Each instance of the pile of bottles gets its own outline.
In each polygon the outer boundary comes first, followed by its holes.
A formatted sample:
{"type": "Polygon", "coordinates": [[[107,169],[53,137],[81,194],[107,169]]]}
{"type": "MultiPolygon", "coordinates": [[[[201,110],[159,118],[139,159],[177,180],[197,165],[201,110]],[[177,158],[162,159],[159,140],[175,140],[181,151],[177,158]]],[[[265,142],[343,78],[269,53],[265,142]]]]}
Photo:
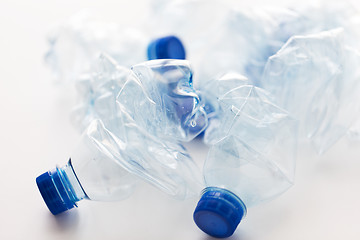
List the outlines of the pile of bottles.
{"type": "Polygon", "coordinates": [[[113,24],[95,22],[83,15],[74,17],[66,23],[49,39],[50,49],[45,59],[58,78],[74,84],[78,92],[79,100],[72,117],[82,136],[77,150],[65,165],[44,173],[35,180],[48,209],[55,215],[76,207],[79,200],[116,201],[128,196],[134,183],[139,179],[148,182],[162,191],[178,199],[201,195],[192,217],[197,226],[208,235],[222,238],[231,236],[249,208],[278,197],[293,185],[298,142],[310,142],[320,154],[325,151],[346,134],[359,115],[360,103],[356,98],[360,88],[360,73],[356,68],[360,63],[360,53],[357,44],[355,10],[348,8],[318,8],[302,10],[276,9],[236,10],[219,1],[187,1],[166,3],[160,8],[153,9],[155,18],[148,28],[152,29],[152,35],[138,29],[120,29],[113,24]],[[209,148],[203,170],[199,169],[182,144],[200,137],[209,148]],[[191,12],[201,13],[203,18],[196,18],[191,12]],[[186,18],[192,24],[179,24],[186,18]]]}

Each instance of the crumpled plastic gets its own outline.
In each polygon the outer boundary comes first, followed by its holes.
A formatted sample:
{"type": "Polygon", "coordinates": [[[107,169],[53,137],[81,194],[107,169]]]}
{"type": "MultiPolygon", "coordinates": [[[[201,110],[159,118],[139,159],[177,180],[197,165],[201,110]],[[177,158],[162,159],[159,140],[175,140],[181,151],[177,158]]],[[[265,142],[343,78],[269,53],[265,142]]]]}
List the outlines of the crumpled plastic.
{"type": "Polygon", "coordinates": [[[274,55],[270,57],[266,65],[263,77],[260,84],[276,98],[276,103],[293,114],[300,121],[302,137],[309,137],[317,150],[321,153],[325,151],[345,134],[359,115],[360,103],[357,99],[360,91],[360,72],[358,67],[360,63],[360,52],[348,45],[345,34],[343,29],[337,29],[312,35],[300,36],[294,36],[274,55]]]}
{"type": "Polygon", "coordinates": [[[202,132],[207,126],[208,119],[204,110],[200,104],[200,100],[192,85],[192,71],[187,60],[154,60],[136,65],[129,69],[118,65],[115,60],[103,53],[93,67],[92,71],[83,74],[76,84],[78,92],[79,102],[73,114],[73,119],[79,129],[84,130],[93,119],[101,119],[105,124],[119,118],[119,110],[122,115],[127,115],[140,127],[147,130],[151,134],[163,139],[170,139],[180,141],[190,141],[202,132]]]}
{"type": "Polygon", "coordinates": [[[291,36],[312,34],[340,27],[348,28],[358,17],[358,11],[351,5],[344,3],[325,3],[301,8],[297,7],[290,8],[280,7],[260,7],[252,8],[248,7],[242,8],[229,4],[224,1],[212,0],[208,1],[202,0],[188,0],[167,2],[153,9],[154,15],[152,29],[161,33],[169,33],[176,34],[183,40],[188,51],[189,59],[194,67],[196,84],[202,87],[212,78],[233,71],[246,75],[257,86],[262,76],[264,68],[268,58],[276,53],[287,41],[291,36]]]}
{"type": "Polygon", "coordinates": [[[271,199],[279,195],[292,186],[294,180],[297,144],[298,122],[285,110],[276,105],[272,96],[266,91],[250,84],[248,78],[236,73],[229,73],[210,82],[208,87],[209,91],[202,93],[212,99],[211,104],[216,113],[209,121],[209,126],[205,131],[204,142],[211,146],[204,166],[205,182],[210,186],[219,182],[232,189],[240,189],[248,194],[241,197],[247,204],[254,205],[271,199]]]}
{"type": "Polygon", "coordinates": [[[80,75],[84,72],[90,71],[93,64],[102,53],[106,53],[118,62],[120,65],[128,67],[146,60],[146,49],[148,42],[148,38],[146,34],[138,29],[133,27],[123,27],[118,24],[101,20],[92,12],[85,10],[80,12],[54,28],[50,33],[48,37],[49,49],[45,56],[45,60],[52,72],[56,81],[64,83],[73,82],[77,81],[80,75]]]}
{"type": "MultiPolygon", "coordinates": [[[[212,93],[208,89],[212,79],[217,79],[225,73],[234,72],[244,74],[250,83],[271,92],[277,105],[287,110],[299,120],[302,141],[310,138],[318,152],[324,152],[346,133],[353,124],[351,136],[360,135],[355,123],[358,113],[358,107],[355,98],[357,71],[346,58],[353,51],[355,56],[360,48],[359,42],[360,36],[358,28],[360,21],[357,9],[347,4],[326,3],[321,5],[302,8],[237,8],[220,1],[190,1],[155,1],[151,21],[144,23],[142,30],[133,28],[126,30],[121,29],[115,24],[84,20],[86,17],[75,17],[57,30],[55,36],[50,38],[51,47],[47,59],[56,74],[67,79],[81,79],[80,72],[89,68],[102,50],[127,67],[143,61],[145,57],[145,47],[150,37],[143,34],[150,31],[154,35],[176,35],[183,41],[194,70],[194,87],[199,91],[200,101],[209,102],[202,105],[210,122],[216,118],[216,104],[211,104],[212,99],[201,92],[212,93]],[[314,64],[321,68],[321,74],[318,68],[294,63],[292,71],[297,80],[290,84],[291,76],[285,76],[286,69],[280,74],[279,65],[273,61],[289,57],[285,51],[297,58],[295,51],[291,52],[290,46],[305,49],[298,45],[301,39],[307,39],[319,37],[329,49],[328,53],[319,51],[325,46],[319,44],[317,55],[310,55],[314,64]],[[335,28],[342,28],[346,36],[346,41],[342,42],[341,37],[335,39],[333,44],[330,36],[324,37],[322,31],[331,31],[335,28]],[[308,90],[297,85],[306,74],[315,75],[308,90]],[[339,72],[335,73],[332,67],[321,65],[321,59],[329,57],[325,54],[330,56],[330,61],[335,66],[340,64],[339,72]],[[332,46],[340,49],[336,54],[342,55],[340,60],[331,57],[332,46]],[[69,51],[63,47],[68,45],[73,46],[76,51],[69,51]],[[291,96],[283,97],[284,91],[291,96]],[[278,87],[282,82],[287,86],[278,87]],[[291,90],[297,95],[292,97],[291,90]],[[281,77],[277,78],[273,74],[277,74],[281,77]],[[346,102],[354,103],[347,106],[346,102]]],[[[201,116],[194,116],[196,120],[187,122],[187,126],[192,126],[196,133],[192,134],[188,127],[185,133],[178,134],[176,140],[190,141],[197,133],[197,127],[204,125],[206,120],[201,116]]],[[[147,125],[161,130],[157,132],[158,136],[166,137],[172,126],[151,123],[147,125]]],[[[94,108],[94,106],[83,106],[78,109],[84,111],[94,108]]],[[[174,131],[187,128],[181,127],[174,131]]],[[[186,112],[186,106],[181,107],[186,112]]]]}
{"type": "MultiPolygon", "coordinates": [[[[238,72],[248,77],[251,83],[270,91],[276,99],[276,104],[287,110],[300,121],[301,140],[307,142],[309,137],[317,152],[322,153],[343,137],[352,125],[351,132],[352,139],[358,137],[360,130],[353,123],[359,114],[356,96],[357,85],[356,49],[360,49],[359,12],[356,8],[347,3],[326,3],[299,8],[269,8],[265,7],[251,8],[235,8],[220,1],[190,1],[181,1],[169,2],[153,10],[156,14],[155,25],[164,31],[176,33],[183,39],[189,50],[189,58],[195,70],[195,84],[201,92],[209,88],[209,82],[227,72],[238,72]],[[315,66],[306,66],[296,62],[301,60],[301,56],[291,61],[291,53],[296,58],[296,49],[291,52],[292,48],[300,48],[304,51],[307,43],[312,44],[314,49],[314,55],[305,54],[315,66]],[[322,31],[331,31],[340,27],[344,33],[337,33],[347,40],[324,35],[322,31]],[[299,83],[303,79],[311,78],[306,86],[299,83]],[[320,63],[329,57],[330,66],[320,63]],[[184,19],[188,19],[191,25],[180,24],[184,19]],[[314,42],[317,36],[322,43],[315,46],[314,42]],[[340,60],[330,56],[338,53],[340,60]],[[204,29],[196,33],[195,29],[204,29]],[[276,61],[282,61],[283,67],[276,61]],[[286,70],[287,66],[293,70],[286,70]],[[167,18],[166,22],[161,20],[167,18]],[[336,74],[334,67],[338,70],[336,74]]],[[[210,109],[214,104],[205,104],[210,119],[216,109],[210,109]]],[[[208,98],[203,95],[203,99],[208,98]]]]}
{"type": "Polygon", "coordinates": [[[118,65],[115,60],[103,53],[94,65],[91,71],[83,76],[81,80],[77,81],[77,87],[79,95],[79,103],[72,117],[81,129],[86,129],[87,137],[96,143],[98,149],[109,158],[131,173],[136,175],[170,195],[181,199],[198,193],[202,187],[202,181],[200,172],[198,168],[181,144],[173,139],[191,140],[207,126],[206,117],[202,115],[203,110],[198,105],[198,98],[191,84],[191,70],[186,60],[157,60],[137,65],[130,69],[118,65]],[[193,121],[197,122],[198,118],[203,125],[195,129],[187,124],[193,121]],[[201,122],[204,118],[206,122],[201,122]]]}

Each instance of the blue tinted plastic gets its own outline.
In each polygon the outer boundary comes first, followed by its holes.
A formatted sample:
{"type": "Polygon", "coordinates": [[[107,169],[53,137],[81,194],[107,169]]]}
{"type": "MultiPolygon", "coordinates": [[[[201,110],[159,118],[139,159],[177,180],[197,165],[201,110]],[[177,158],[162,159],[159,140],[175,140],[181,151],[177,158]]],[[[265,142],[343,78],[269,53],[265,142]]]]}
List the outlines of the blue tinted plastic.
{"type": "Polygon", "coordinates": [[[169,36],[165,37],[156,39],[149,44],[147,52],[149,61],[150,60],[159,59],[185,59],[185,50],[183,45],[179,38],[178,38],[174,36],[169,36]]]}
{"type": "Polygon", "coordinates": [[[207,86],[200,94],[200,98],[209,119],[209,125],[205,131],[204,140],[210,147],[204,166],[203,171],[206,186],[211,187],[209,191],[205,190],[194,213],[194,220],[201,230],[214,237],[228,237],[235,231],[236,227],[244,216],[245,209],[277,197],[289,188],[293,183],[295,164],[297,122],[284,110],[272,103],[272,96],[264,90],[249,84],[249,82],[245,77],[235,73],[228,73],[220,78],[212,81],[207,86]]]}
{"type": "Polygon", "coordinates": [[[132,67],[132,73],[117,96],[117,103],[123,113],[131,117],[137,125],[153,135],[162,139],[185,141],[190,141],[203,131],[207,125],[207,117],[205,112],[199,102],[199,97],[193,87],[192,76],[192,70],[188,61],[184,60],[166,60],[154,60],[145,62],[132,67]]]}
{"type": "Polygon", "coordinates": [[[70,184],[67,178],[64,174],[61,169],[57,168],[55,169],[44,173],[35,179],[40,192],[45,202],[52,214],[56,215],[60,213],[70,209],[77,205],[74,203],[78,200],[73,194],[70,188],[70,184]]]}
{"type": "Polygon", "coordinates": [[[246,207],[244,203],[236,195],[229,191],[225,189],[214,187],[211,187],[204,189],[203,194],[194,212],[194,220],[197,225],[201,230],[210,235],[214,237],[223,238],[231,236],[233,234],[241,220],[246,214],[246,207]]]}
{"type": "Polygon", "coordinates": [[[192,76],[192,70],[188,61],[184,60],[173,60],[166,59],[149,61],[135,65],[130,69],[125,68],[118,65],[115,60],[108,56],[103,54],[86,75],[84,74],[83,78],[77,82],[77,87],[79,98],[79,102],[73,115],[74,122],[83,130],[95,119],[101,119],[108,129],[112,131],[117,128],[122,128],[118,121],[124,116],[130,116],[137,125],[153,135],[160,138],[170,138],[170,140],[190,141],[206,128],[207,124],[207,119],[206,114],[199,103],[199,96],[193,87],[192,76]]]}

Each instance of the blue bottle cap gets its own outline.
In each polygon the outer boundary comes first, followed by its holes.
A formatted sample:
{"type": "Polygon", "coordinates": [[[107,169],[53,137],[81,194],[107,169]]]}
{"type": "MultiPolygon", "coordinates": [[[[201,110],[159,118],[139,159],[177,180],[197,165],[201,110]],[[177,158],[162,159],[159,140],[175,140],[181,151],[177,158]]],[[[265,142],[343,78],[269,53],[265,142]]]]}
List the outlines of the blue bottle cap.
{"type": "Polygon", "coordinates": [[[67,193],[66,189],[60,175],[59,169],[54,169],[53,171],[49,171],[44,173],[36,178],[36,182],[40,192],[48,208],[53,215],[56,215],[60,213],[70,209],[76,206],[75,202],[71,200],[71,199],[67,193]]]}
{"type": "Polygon", "coordinates": [[[149,60],[158,59],[185,59],[185,50],[183,45],[179,38],[178,38],[174,36],[169,36],[165,37],[156,39],[149,44],[147,49],[148,57],[149,60]]]}
{"type": "Polygon", "coordinates": [[[203,195],[199,201],[194,213],[193,217],[196,224],[200,229],[211,236],[219,238],[225,238],[231,236],[246,213],[246,207],[242,200],[234,194],[228,190],[214,187],[210,187],[203,190],[203,195]]]}

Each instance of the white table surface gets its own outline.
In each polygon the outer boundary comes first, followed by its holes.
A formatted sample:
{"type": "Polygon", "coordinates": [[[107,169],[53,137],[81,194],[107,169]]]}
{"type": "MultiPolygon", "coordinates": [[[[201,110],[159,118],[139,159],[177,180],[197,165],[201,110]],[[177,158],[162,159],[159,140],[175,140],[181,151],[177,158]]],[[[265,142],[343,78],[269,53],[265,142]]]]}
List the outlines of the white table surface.
{"type": "MultiPolygon", "coordinates": [[[[95,1],[13,1],[1,0],[0,5],[0,150],[1,155],[0,194],[0,239],[199,239],[212,239],[199,231],[191,219],[197,200],[177,201],[145,183],[137,187],[131,197],[123,201],[110,203],[83,201],[79,204],[79,208],[57,217],[52,216],[46,208],[35,183],[35,178],[42,173],[66,162],[79,137],[69,120],[69,116],[74,100],[72,92],[65,88],[55,86],[51,80],[50,73],[43,63],[43,56],[47,48],[45,36],[55,22],[68,17],[85,7],[90,7],[109,19],[123,21],[136,21],[136,14],[141,17],[147,5],[134,1],[130,4],[124,1],[95,1]]],[[[306,150],[300,149],[295,186],[279,198],[271,202],[248,210],[248,215],[231,238],[244,240],[257,239],[266,240],[293,239],[306,240],[319,239],[360,239],[360,144],[343,140],[321,157],[309,154],[306,150]]],[[[200,143],[196,142],[187,145],[200,166],[205,157],[204,147],[200,143]]],[[[253,1],[247,4],[258,3],[262,1],[253,1]]]]}

